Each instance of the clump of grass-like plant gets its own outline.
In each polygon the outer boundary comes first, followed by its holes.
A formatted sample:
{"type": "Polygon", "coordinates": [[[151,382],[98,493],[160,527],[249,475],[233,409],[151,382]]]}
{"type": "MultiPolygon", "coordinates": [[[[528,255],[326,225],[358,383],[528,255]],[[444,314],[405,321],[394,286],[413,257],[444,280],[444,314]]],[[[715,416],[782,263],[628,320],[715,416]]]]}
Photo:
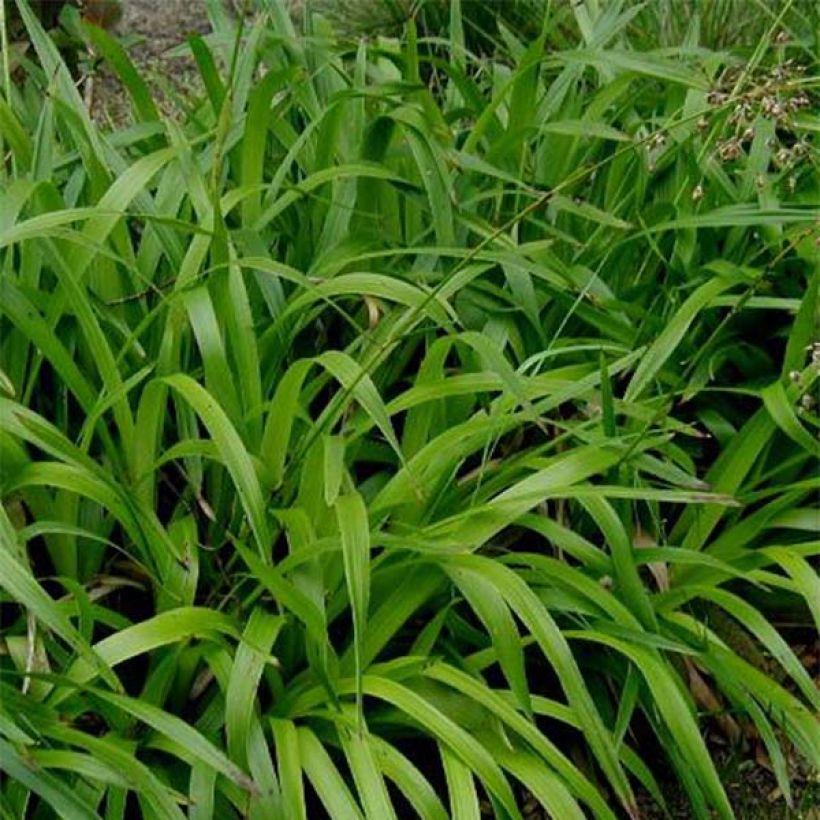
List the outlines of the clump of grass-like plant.
{"type": "Polygon", "coordinates": [[[509,33],[503,55],[476,57],[466,46],[455,0],[448,41],[420,40],[411,21],[402,38],[344,45],[317,15],[298,33],[281,2],[262,2],[257,16],[237,22],[210,3],[214,33],[189,41],[207,92],[181,119],[163,119],[120,45],[102,30],[86,27],[88,40],[119,74],[133,101],[133,124],[109,133],[94,126],[60,57],[25,2],[17,1],[38,59],[0,98],[3,157],[0,219],[1,547],[0,807],[4,816],[206,817],[476,817],[487,803],[496,817],[521,818],[526,792],[554,818],[638,816],[637,790],[664,802],[659,780],[679,779],[697,817],[734,816],[703,731],[712,724],[739,747],[764,753],[788,802],[799,759],[811,768],[820,760],[817,688],[793,649],[820,621],[816,559],[817,183],[813,105],[817,91],[798,39],[777,45],[775,19],[749,61],[693,47],[676,54],[628,45],[629,3],[584,4],[545,13],[532,42],[509,33]],[[554,21],[574,26],[574,41],[553,49],[554,21]],[[765,96],[790,109],[780,120],[765,96]]]}

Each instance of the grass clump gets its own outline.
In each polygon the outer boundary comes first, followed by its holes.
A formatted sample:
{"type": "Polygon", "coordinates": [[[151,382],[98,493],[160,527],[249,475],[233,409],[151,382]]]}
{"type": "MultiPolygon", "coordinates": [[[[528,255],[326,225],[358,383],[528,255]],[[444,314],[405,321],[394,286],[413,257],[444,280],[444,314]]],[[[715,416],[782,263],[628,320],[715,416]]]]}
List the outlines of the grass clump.
{"type": "Polygon", "coordinates": [[[691,43],[672,53],[626,37],[635,9],[618,2],[546,10],[531,42],[507,31],[496,56],[475,55],[465,43],[461,4],[451,3],[449,39],[424,38],[410,20],[401,38],[346,43],[317,14],[297,33],[284,6],[272,0],[241,22],[209,3],[213,34],[189,41],[206,89],[181,119],[164,119],[118,42],[99,29],[85,29],[94,49],[118,72],[133,101],[133,125],[109,132],[94,126],[64,65],[24,0],[18,2],[38,59],[0,101],[4,162],[0,238],[3,655],[0,661],[0,806],[5,816],[330,817],[520,817],[533,800],[557,818],[639,816],[637,792],[664,804],[659,782],[680,781],[696,817],[735,816],[703,732],[718,730],[736,747],[765,756],[787,803],[798,778],[820,761],[817,689],[797,647],[810,641],[818,622],[816,515],[817,241],[816,83],[799,34],[777,40],[787,7],[746,60],[691,43]]]}

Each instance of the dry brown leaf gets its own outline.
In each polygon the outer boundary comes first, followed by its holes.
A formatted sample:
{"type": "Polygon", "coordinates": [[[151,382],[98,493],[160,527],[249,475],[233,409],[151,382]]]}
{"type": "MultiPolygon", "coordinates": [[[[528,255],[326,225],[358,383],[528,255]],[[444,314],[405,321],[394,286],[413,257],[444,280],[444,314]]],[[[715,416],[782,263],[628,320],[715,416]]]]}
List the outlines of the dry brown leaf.
{"type": "MultiPolygon", "coordinates": [[[[665,592],[669,590],[669,580],[668,565],[664,562],[652,562],[646,565],[653,576],[660,592],[665,592]]],[[[656,540],[650,537],[637,526],[635,536],[633,540],[634,547],[638,549],[657,546],[656,540]]]]}
{"type": "Polygon", "coordinates": [[[767,753],[762,745],[758,744],[755,751],[755,760],[758,765],[768,771],[773,773],[773,769],[767,753]]]}
{"type": "Polygon", "coordinates": [[[722,704],[711,688],[706,682],[690,659],[684,658],[689,680],[690,689],[697,703],[712,714],[724,733],[729,737],[733,744],[739,743],[743,735],[740,727],[732,717],[724,712],[722,704]]]}

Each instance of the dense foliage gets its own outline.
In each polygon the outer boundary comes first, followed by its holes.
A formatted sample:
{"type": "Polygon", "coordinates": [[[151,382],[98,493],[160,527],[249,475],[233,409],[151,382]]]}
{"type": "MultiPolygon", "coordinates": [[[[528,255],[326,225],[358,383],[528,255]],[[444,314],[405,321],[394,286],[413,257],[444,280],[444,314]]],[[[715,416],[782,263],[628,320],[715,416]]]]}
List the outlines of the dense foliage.
{"type": "Polygon", "coordinates": [[[788,802],[795,766],[820,763],[817,686],[793,647],[812,639],[820,622],[817,525],[818,230],[814,31],[784,5],[748,55],[701,47],[697,17],[673,51],[632,36],[640,6],[619,0],[548,5],[531,42],[501,26],[497,50],[470,51],[460,2],[451,0],[445,36],[420,37],[411,20],[400,39],[340,40],[318,15],[301,35],[278,0],[239,22],[211,1],[213,35],[189,41],[207,93],[174,118],[163,118],[121,46],[101,29],[86,27],[91,50],[119,74],[133,101],[133,124],[110,133],[96,127],[57,51],[24,0],[17,0],[34,52],[15,83],[5,71],[0,120],[4,164],[0,195],[0,574],[3,650],[0,660],[0,814],[4,817],[302,817],[435,818],[520,817],[533,800],[554,818],[638,816],[637,793],[664,801],[660,780],[679,779],[697,818],[734,816],[703,731],[711,724],[736,745],[765,755],[788,802]]]}

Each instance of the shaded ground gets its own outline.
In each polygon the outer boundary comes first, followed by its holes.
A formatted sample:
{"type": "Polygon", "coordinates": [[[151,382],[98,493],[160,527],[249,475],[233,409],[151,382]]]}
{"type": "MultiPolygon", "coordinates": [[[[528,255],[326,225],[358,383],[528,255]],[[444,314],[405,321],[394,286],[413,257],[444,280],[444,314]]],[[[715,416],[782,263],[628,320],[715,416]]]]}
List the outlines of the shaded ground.
{"type": "MultiPolygon", "coordinates": [[[[171,114],[178,109],[181,101],[200,91],[202,86],[194,61],[190,56],[174,56],[169,52],[193,34],[203,35],[211,31],[204,0],[123,0],[123,16],[114,31],[122,37],[132,60],[155,92],[164,113],[171,114]]],[[[129,102],[117,79],[104,69],[95,77],[94,106],[95,118],[103,124],[127,122],[130,115],[129,102]]]]}
{"type": "MultiPolygon", "coordinates": [[[[820,820],[820,782],[815,774],[803,771],[792,781],[793,803],[791,809],[785,802],[772,773],[747,755],[734,754],[711,743],[710,750],[715,758],[719,774],[738,820],[820,820]]],[[[690,820],[694,817],[688,797],[677,783],[667,784],[661,780],[659,784],[666,798],[670,815],[673,820],[690,820]]],[[[661,820],[667,816],[654,803],[649,796],[638,798],[644,820],[661,820]]]]}
{"type": "Polygon", "coordinates": [[[132,55],[142,65],[162,62],[164,53],[181,42],[192,33],[205,34],[210,30],[204,0],[123,0],[123,15],[118,28],[121,33],[129,36],[136,35],[143,38],[142,42],[130,51],[132,55]]]}

